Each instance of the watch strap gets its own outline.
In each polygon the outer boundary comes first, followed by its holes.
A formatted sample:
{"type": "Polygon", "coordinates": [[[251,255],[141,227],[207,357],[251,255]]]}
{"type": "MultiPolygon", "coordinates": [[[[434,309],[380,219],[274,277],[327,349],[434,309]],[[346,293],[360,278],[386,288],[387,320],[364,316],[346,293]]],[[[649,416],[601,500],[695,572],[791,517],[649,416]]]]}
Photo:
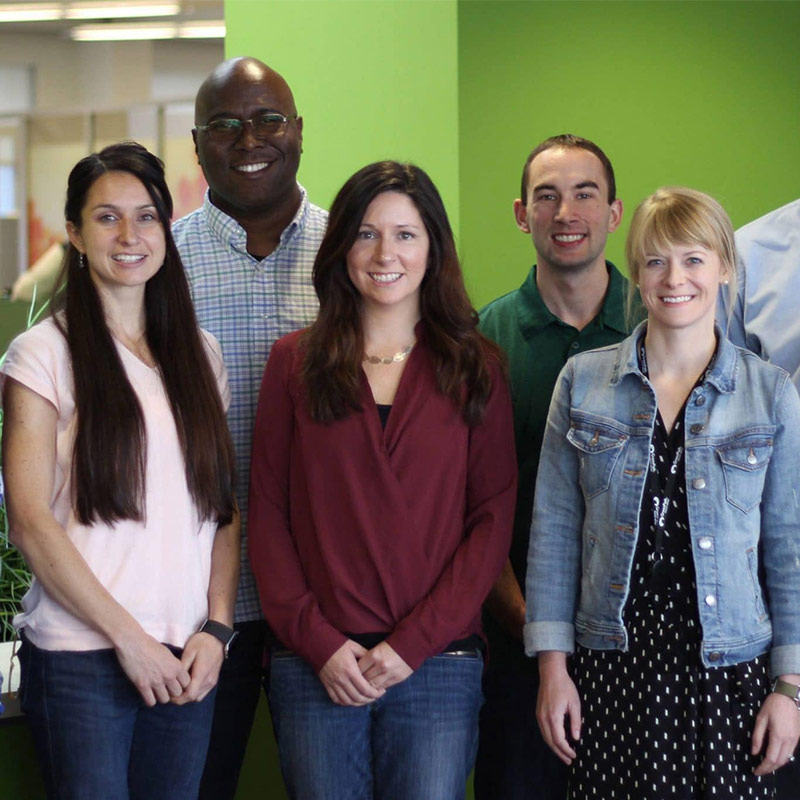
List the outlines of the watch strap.
{"type": "Polygon", "coordinates": [[[218,640],[223,644],[225,659],[229,654],[229,650],[232,643],[238,634],[234,629],[222,623],[215,620],[207,619],[202,625],[198,632],[206,633],[212,636],[218,640]]]}
{"type": "Polygon", "coordinates": [[[800,710],[800,686],[784,681],[777,677],[773,683],[771,691],[792,698],[800,710]]]}

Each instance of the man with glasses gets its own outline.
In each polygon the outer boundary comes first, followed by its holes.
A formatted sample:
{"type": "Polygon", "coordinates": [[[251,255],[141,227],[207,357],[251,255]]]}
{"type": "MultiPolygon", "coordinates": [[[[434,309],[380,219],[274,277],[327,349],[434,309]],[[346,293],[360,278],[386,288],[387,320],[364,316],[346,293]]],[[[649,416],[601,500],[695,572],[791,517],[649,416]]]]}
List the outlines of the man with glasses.
{"type": "Polygon", "coordinates": [[[233,799],[264,677],[264,650],[268,634],[247,556],[247,496],[252,431],[261,378],[271,346],[279,337],[312,323],[318,308],[311,278],[313,262],[327,224],[327,212],[310,203],[296,176],[302,150],[303,119],[298,116],[291,90],[281,75],[254,58],[236,58],[223,62],[205,79],[196,96],[194,140],[197,157],[209,186],[203,206],[173,224],[173,234],[187,273],[199,324],[217,337],[222,347],[232,394],[228,418],[237,455],[238,498],[242,517],[241,574],[232,630],[227,619],[207,630],[232,645],[220,675],[210,747],[199,797],[203,800],[233,799]]]}
{"type": "Polygon", "coordinates": [[[481,331],[504,348],[509,360],[519,475],[517,502],[510,559],[487,601],[484,619],[491,655],[484,678],[485,703],[480,716],[480,741],[475,773],[476,800],[527,800],[565,800],[567,791],[567,770],[545,743],[539,731],[535,713],[539,683],[537,661],[525,657],[522,640],[525,609],[524,589],[535,480],[550,399],[559,373],[568,357],[578,352],[618,342],[627,334],[623,300],[626,282],[605,256],[606,237],[619,226],[624,208],[617,197],[613,169],[604,152],[591,141],[568,134],[547,138],[530,153],[523,168],[520,197],[512,203],[517,227],[532,240],[537,260],[520,288],[493,301],[480,312],[481,331]]]}

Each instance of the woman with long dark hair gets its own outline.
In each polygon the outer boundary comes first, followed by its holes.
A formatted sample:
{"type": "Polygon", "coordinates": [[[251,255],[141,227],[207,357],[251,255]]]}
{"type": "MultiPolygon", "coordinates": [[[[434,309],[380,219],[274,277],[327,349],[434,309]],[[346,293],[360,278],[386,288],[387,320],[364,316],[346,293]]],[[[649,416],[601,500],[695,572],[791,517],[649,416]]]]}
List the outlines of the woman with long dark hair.
{"type": "Polygon", "coordinates": [[[800,401],[788,373],[731,344],[714,320],[721,285],[735,297],[736,262],[733,229],[726,213],[714,199],[690,188],[661,188],[637,207],[626,242],[632,292],[639,292],[648,316],[623,343],[574,356],[562,370],[550,407],[537,482],[528,562],[526,650],[539,658],[538,720],[546,741],[571,770],[570,798],[626,799],[773,798],[774,772],[792,758],[800,733],[800,515],[795,488],[800,470],[800,401]]]}
{"type": "Polygon", "coordinates": [[[255,429],[250,493],[251,557],[265,614],[283,647],[272,654],[269,696],[285,781],[292,798],[373,798],[447,800],[462,797],[475,754],[482,671],[481,605],[508,555],[516,477],[510,401],[499,352],[476,329],[477,317],[467,297],[450,227],[440,196],[427,174],[413,165],[383,162],[365,167],[348,180],[335,199],[313,274],[321,312],[311,328],[281,339],[273,348],[263,381],[255,429]]]}
{"type": "Polygon", "coordinates": [[[107,800],[113,797],[185,799],[196,796],[208,742],[216,681],[229,638],[238,567],[238,529],[233,491],[233,454],[224,414],[228,385],[218,343],[197,327],[182,265],[170,233],[172,205],[161,162],[139,144],[115,144],[81,160],[70,172],[65,213],[69,242],[53,316],[15,339],[2,366],[4,420],[3,461],[11,539],[25,556],[35,578],[15,623],[23,633],[21,703],[30,722],[49,797],[107,800]]]}

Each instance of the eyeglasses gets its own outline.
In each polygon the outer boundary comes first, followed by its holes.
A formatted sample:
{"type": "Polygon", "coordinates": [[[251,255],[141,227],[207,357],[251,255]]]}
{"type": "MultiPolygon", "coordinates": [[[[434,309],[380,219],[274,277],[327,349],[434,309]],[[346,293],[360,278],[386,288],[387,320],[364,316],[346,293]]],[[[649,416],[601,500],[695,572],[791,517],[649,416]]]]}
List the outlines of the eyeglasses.
{"type": "Polygon", "coordinates": [[[219,141],[233,141],[239,137],[245,125],[249,123],[256,138],[263,139],[282,133],[290,119],[279,112],[265,112],[251,118],[243,120],[232,118],[214,119],[206,125],[196,124],[196,130],[206,133],[213,139],[219,141]]]}

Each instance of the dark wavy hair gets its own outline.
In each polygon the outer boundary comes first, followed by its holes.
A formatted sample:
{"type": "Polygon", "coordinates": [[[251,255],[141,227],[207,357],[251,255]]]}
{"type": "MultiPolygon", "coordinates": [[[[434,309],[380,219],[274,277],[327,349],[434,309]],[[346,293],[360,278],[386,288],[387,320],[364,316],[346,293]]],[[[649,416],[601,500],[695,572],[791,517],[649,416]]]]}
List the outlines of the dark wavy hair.
{"type": "MultiPolygon", "coordinates": [[[[154,204],[166,239],[164,264],[145,286],[146,340],[161,375],[182,447],[188,488],[202,518],[230,522],[234,508],[234,454],[217,385],[195,317],[185,273],[169,227],[173,207],[161,160],[133,141],[111,145],[78,161],[69,175],[64,217],[80,231],[88,194],[95,181],[109,172],[128,172],[142,183],[154,204]]],[[[142,408],[129,381],[106,321],[102,302],[88,269],[81,267],[81,253],[70,243],[66,250],[53,306],[53,319],[67,341],[74,379],[77,425],[72,460],[73,502],[77,519],[86,526],[99,519],[107,525],[121,519],[143,520],[144,512],[147,440],[142,408]]]]}
{"type": "Polygon", "coordinates": [[[311,416],[316,421],[326,424],[360,409],[363,338],[360,295],[349,278],[346,261],[368,206],[376,196],[384,192],[399,192],[411,198],[423,221],[429,238],[428,266],[419,291],[421,318],[425,325],[425,341],[431,352],[439,390],[459,407],[467,424],[474,425],[481,420],[491,388],[490,358],[504,364],[501,350],[477,331],[478,317],[468,298],[449,221],[439,193],[428,175],[420,168],[412,164],[384,161],[368,165],[357,172],[342,186],[331,207],[327,230],[314,263],[313,279],[320,306],[318,318],[303,336],[304,359],[303,372],[311,416]]]}

